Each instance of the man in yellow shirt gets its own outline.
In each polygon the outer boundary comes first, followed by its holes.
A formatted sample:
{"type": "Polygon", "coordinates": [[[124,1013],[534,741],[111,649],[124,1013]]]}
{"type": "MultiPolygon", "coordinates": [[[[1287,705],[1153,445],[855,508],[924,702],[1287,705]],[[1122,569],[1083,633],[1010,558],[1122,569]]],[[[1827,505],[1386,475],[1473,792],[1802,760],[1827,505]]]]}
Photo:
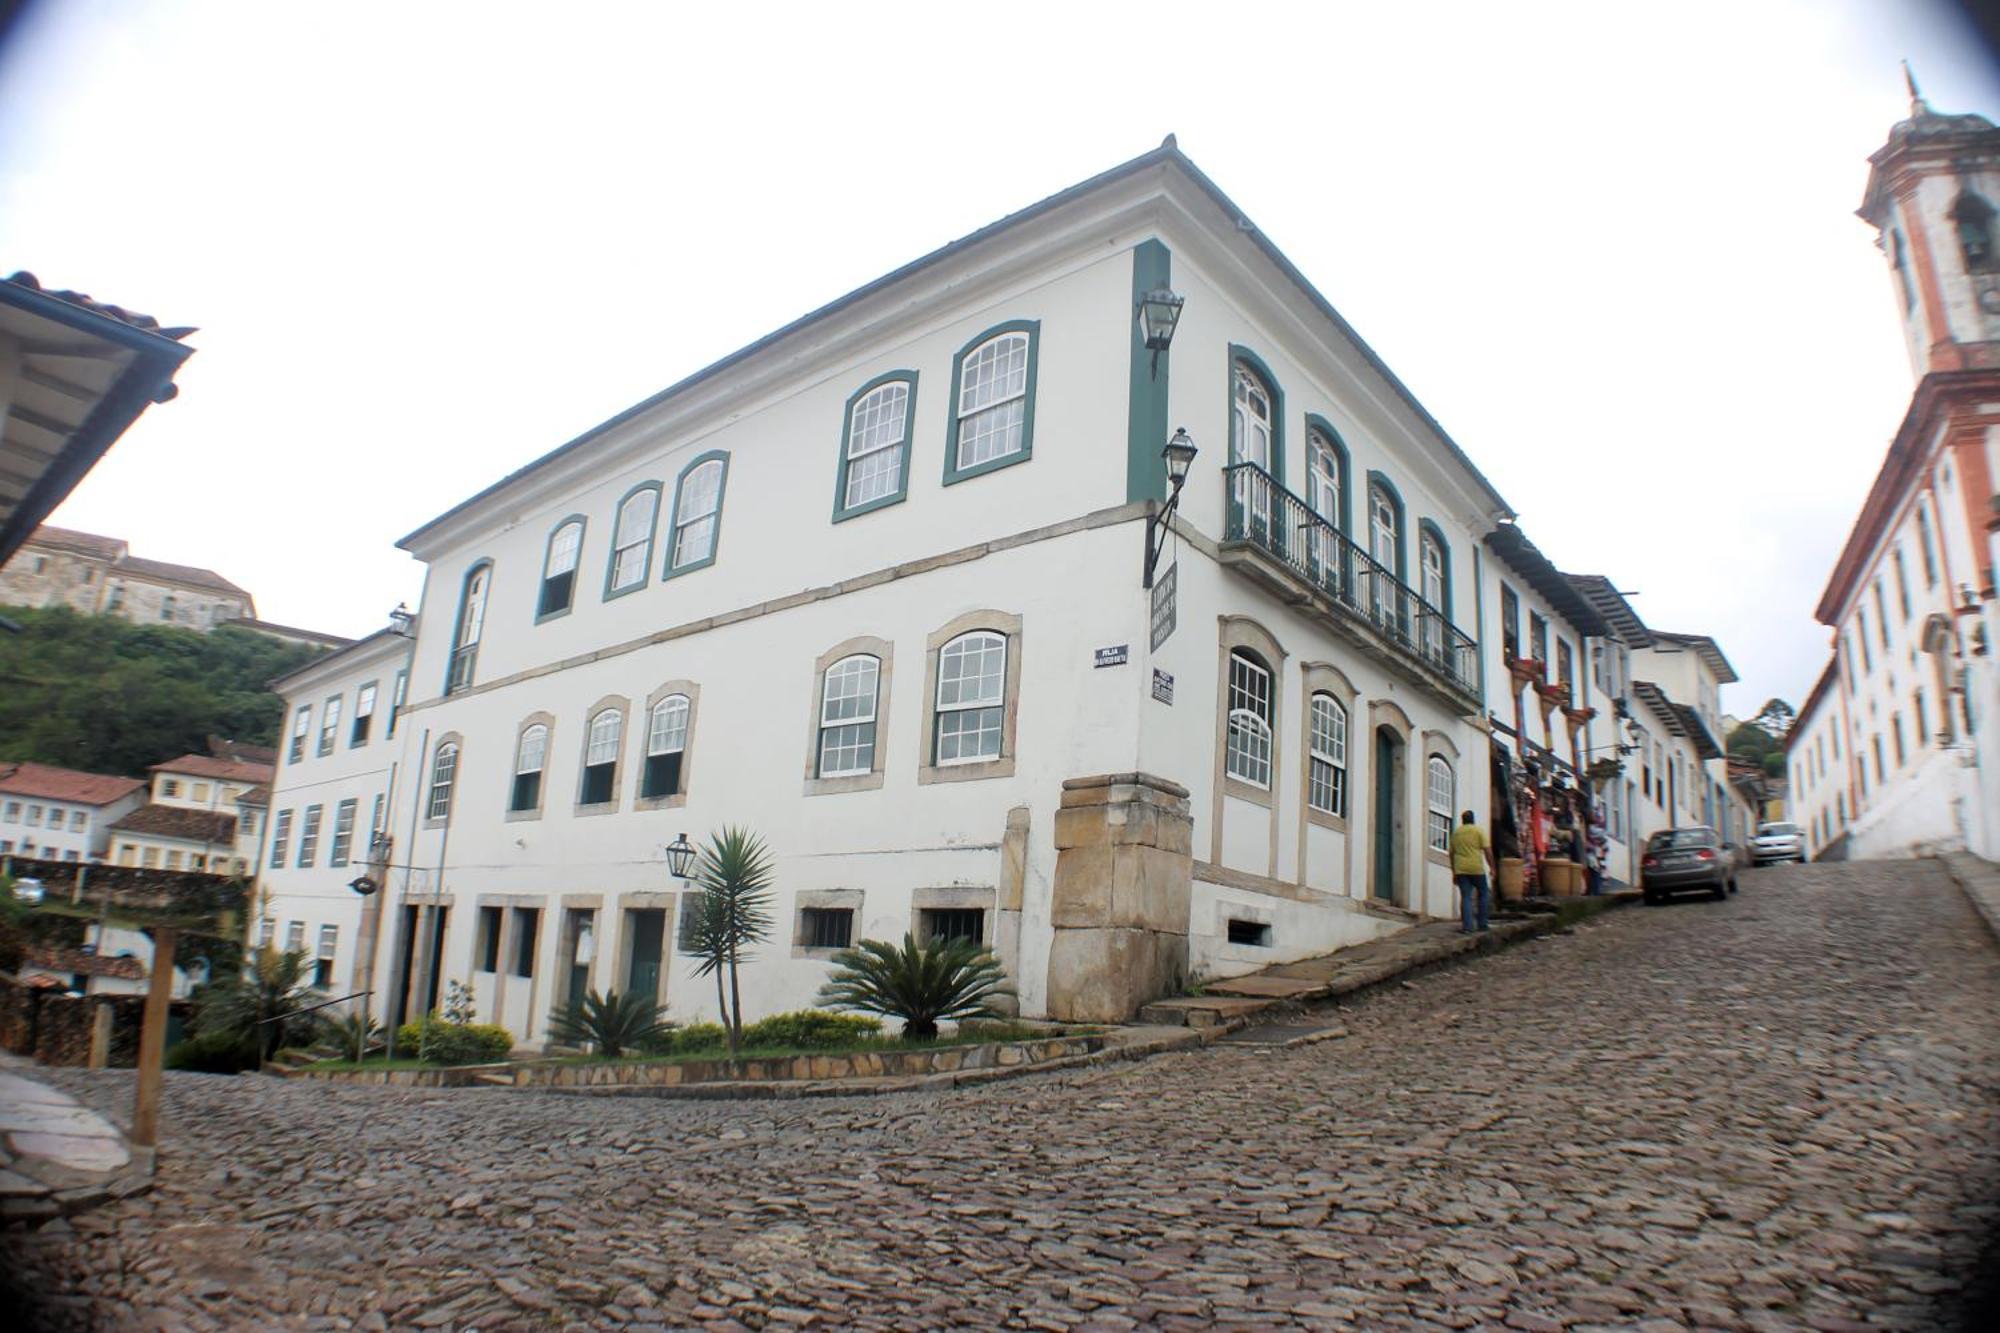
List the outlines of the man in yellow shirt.
{"type": "Polygon", "coordinates": [[[1462,813],[1460,825],[1453,830],[1450,839],[1451,867],[1461,900],[1461,934],[1488,931],[1491,899],[1489,871],[1494,869],[1493,852],[1486,832],[1476,824],[1474,812],[1467,810],[1462,813]]]}

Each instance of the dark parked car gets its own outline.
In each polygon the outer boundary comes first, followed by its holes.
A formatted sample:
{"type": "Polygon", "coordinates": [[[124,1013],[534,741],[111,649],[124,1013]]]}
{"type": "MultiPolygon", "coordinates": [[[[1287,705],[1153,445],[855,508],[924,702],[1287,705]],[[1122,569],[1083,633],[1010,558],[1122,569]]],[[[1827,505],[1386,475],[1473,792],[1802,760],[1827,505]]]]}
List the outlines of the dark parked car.
{"type": "Polygon", "coordinates": [[[1641,864],[1641,888],[1646,904],[1659,903],[1675,893],[1699,889],[1708,891],[1719,900],[1736,888],[1736,858],[1734,849],[1725,847],[1716,831],[1704,825],[1658,831],[1649,838],[1641,864]]]}

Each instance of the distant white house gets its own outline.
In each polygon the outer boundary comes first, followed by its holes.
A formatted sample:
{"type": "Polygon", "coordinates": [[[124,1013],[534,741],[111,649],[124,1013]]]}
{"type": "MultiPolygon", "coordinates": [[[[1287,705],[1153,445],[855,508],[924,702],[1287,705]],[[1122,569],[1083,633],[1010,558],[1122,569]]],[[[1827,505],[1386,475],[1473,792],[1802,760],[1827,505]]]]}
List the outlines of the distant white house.
{"type": "Polygon", "coordinates": [[[30,762],[0,764],[0,853],[74,862],[102,859],[108,846],[112,824],[144,803],[147,787],[141,780],[83,772],[30,762]]]}

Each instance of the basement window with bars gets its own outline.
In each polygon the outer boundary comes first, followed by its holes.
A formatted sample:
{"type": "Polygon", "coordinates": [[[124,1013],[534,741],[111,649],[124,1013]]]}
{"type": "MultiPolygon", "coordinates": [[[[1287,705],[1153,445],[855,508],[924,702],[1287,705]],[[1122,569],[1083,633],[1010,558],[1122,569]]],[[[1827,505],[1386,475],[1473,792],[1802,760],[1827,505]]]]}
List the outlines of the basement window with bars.
{"type": "Polygon", "coordinates": [[[802,947],[821,949],[846,949],[852,945],[854,911],[849,908],[802,908],[800,934],[802,947]]]}
{"type": "Polygon", "coordinates": [[[984,908],[937,908],[921,910],[920,921],[924,937],[933,944],[962,939],[978,944],[984,943],[984,908]]]}

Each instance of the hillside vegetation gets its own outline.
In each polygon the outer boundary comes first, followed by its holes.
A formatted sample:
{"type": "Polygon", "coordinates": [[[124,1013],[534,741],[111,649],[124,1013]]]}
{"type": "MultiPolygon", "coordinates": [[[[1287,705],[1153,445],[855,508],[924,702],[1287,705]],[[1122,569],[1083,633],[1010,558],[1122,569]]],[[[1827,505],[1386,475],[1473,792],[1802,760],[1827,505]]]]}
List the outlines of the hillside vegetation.
{"type": "Polygon", "coordinates": [[[206,634],[187,629],[137,625],[112,617],[82,616],[66,609],[0,608],[23,628],[20,634],[0,630],[0,761],[35,761],[100,773],[146,777],[148,766],[190,752],[204,752],[210,734],[258,745],[275,745],[283,706],[266,682],[319,656],[322,649],[284,643],[253,631],[225,627],[206,634]]]}

